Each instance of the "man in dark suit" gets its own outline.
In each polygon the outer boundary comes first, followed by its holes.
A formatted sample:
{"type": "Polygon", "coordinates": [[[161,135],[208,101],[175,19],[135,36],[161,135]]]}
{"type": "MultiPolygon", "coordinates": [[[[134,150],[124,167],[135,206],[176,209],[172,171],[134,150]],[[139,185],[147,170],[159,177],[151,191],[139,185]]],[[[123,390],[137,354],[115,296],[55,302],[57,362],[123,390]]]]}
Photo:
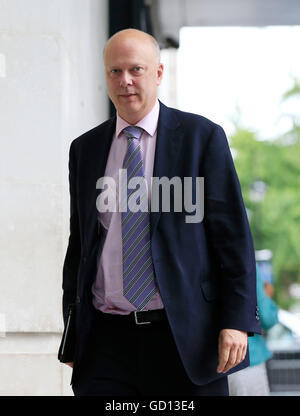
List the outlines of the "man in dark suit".
{"type": "Polygon", "coordinates": [[[162,80],[163,66],[159,60],[159,47],[152,37],[141,31],[126,29],[111,37],[103,50],[108,93],[117,110],[117,115],[73,141],[70,148],[69,169],[71,208],[69,242],[63,269],[63,307],[65,323],[68,307],[72,303],[76,303],[76,340],[74,360],[68,364],[73,367],[72,385],[75,395],[228,395],[227,374],[249,366],[247,337],[255,332],[260,333],[259,317],[256,302],[256,271],[253,244],[239,184],[224,131],[221,127],[201,116],[169,108],[157,100],[157,89],[162,80]],[[186,178],[192,178],[190,192],[196,211],[200,202],[196,178],[205,178],[201,196],[204,201],[204,212],[201,220],[193,221],[184,199],[188,192],[179,192],[170,186],[170,208],[164,211],[161,200],[154,202],[158,209],[152,210],[151,178],[177,179],[182,184],[186,178]],[[134,188],[127,177],[126,188],[120,174],[120,168],[131,178],[142,177],[145,181],[134,188]],[[127,210],[119,209],[105,210],[107,201],[124,200],[127,210]],[[176,209],[178,201],[182,203],[182,210],[176,209]],[[135,203],[140,209],[127,209],[135,203]]]}

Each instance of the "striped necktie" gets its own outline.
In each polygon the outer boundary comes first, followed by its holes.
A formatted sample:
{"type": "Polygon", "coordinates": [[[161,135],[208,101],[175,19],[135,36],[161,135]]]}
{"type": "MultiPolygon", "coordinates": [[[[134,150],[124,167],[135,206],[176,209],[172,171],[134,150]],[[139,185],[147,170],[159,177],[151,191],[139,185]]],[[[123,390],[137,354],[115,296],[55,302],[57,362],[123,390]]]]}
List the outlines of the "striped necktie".
{"type": "MultiPolygon", "coordinates": [[[[150,216],[149,211],[143,213],[141,210],[134,212],[127,207],[126,212],[122,212],[123,279],[123,291],[125,298],[139,310],[143,310],[157,290],[154,279],[154,271],[151,252],[150,229],[150,216]]],[[[144,178],[144,172],[142,156],[140,145],[140,139],[144,130],[138,127],[133,126],[129,126],[122,131],[128,137],[128,145],[127,152],[124,159],[123,168],[127,170],[127,185],[131,178],[136,177],[144,178]]],[[[125,196],[128,202],[130,196],[134,191],[127,186],[127,191],[125,191],[125,196]]],[[[147,191],[140,198],[145,198],[148,202],[147,191]]]]}

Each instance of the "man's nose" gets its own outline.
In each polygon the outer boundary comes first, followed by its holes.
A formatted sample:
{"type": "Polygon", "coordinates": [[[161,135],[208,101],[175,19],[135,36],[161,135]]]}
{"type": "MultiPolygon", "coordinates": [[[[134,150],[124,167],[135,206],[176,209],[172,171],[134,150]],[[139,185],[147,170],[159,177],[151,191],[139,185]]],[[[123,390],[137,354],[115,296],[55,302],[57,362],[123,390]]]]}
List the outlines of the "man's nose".
{"type": "Polygon", "coordinates": [[[132,78],[129,72],[125,71],[123,71],[121,77],[120,82],[120,86],[123,87],[127,87],[128,85],[132,85],[132,78]]]}

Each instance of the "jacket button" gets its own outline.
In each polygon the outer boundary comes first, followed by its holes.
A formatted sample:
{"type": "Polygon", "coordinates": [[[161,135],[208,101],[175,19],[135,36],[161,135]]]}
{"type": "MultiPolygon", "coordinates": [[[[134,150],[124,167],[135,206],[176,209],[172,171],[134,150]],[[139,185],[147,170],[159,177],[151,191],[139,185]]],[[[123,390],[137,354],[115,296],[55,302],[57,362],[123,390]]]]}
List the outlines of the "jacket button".
{"type": "Polygon", "coordinates": [[[83,262],[86,263],[87,259],[87,257],[83,257],[83,262]]]}
{"type": "Polygon", "coordinates": [[[260,319],[259,314],[259,309],[260,308],[256,307],[256,320],[259,320],[260,319]]]}
{"type": "Polygon", "coordinates": [[[76,303],[80,303],[80,296],[77,296],[76,299],[76,303]]]}

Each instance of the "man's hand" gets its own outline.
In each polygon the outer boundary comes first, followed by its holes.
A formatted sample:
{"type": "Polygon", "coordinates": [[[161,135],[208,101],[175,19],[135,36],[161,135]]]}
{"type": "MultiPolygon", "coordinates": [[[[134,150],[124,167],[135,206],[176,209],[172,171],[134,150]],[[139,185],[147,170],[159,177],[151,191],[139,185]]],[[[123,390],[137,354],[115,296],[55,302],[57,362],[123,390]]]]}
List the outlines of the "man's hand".
{"type": "Polygon", "coordinates": [[[72,369],[73,367],[73,362],[66,362],[65,364],[71,367],[72,369]]]}
{"type": "Polygon", "coordinates": [[[222,372],[225,373],[232,368],[237,365],[244,360],[246,353],[247,349],[248,337],[247,332],[231,329],[224,329],[220,331],[218,349],[219,347],[219,363],[217,368],[217,372],[220,373],[222,372]]]}

